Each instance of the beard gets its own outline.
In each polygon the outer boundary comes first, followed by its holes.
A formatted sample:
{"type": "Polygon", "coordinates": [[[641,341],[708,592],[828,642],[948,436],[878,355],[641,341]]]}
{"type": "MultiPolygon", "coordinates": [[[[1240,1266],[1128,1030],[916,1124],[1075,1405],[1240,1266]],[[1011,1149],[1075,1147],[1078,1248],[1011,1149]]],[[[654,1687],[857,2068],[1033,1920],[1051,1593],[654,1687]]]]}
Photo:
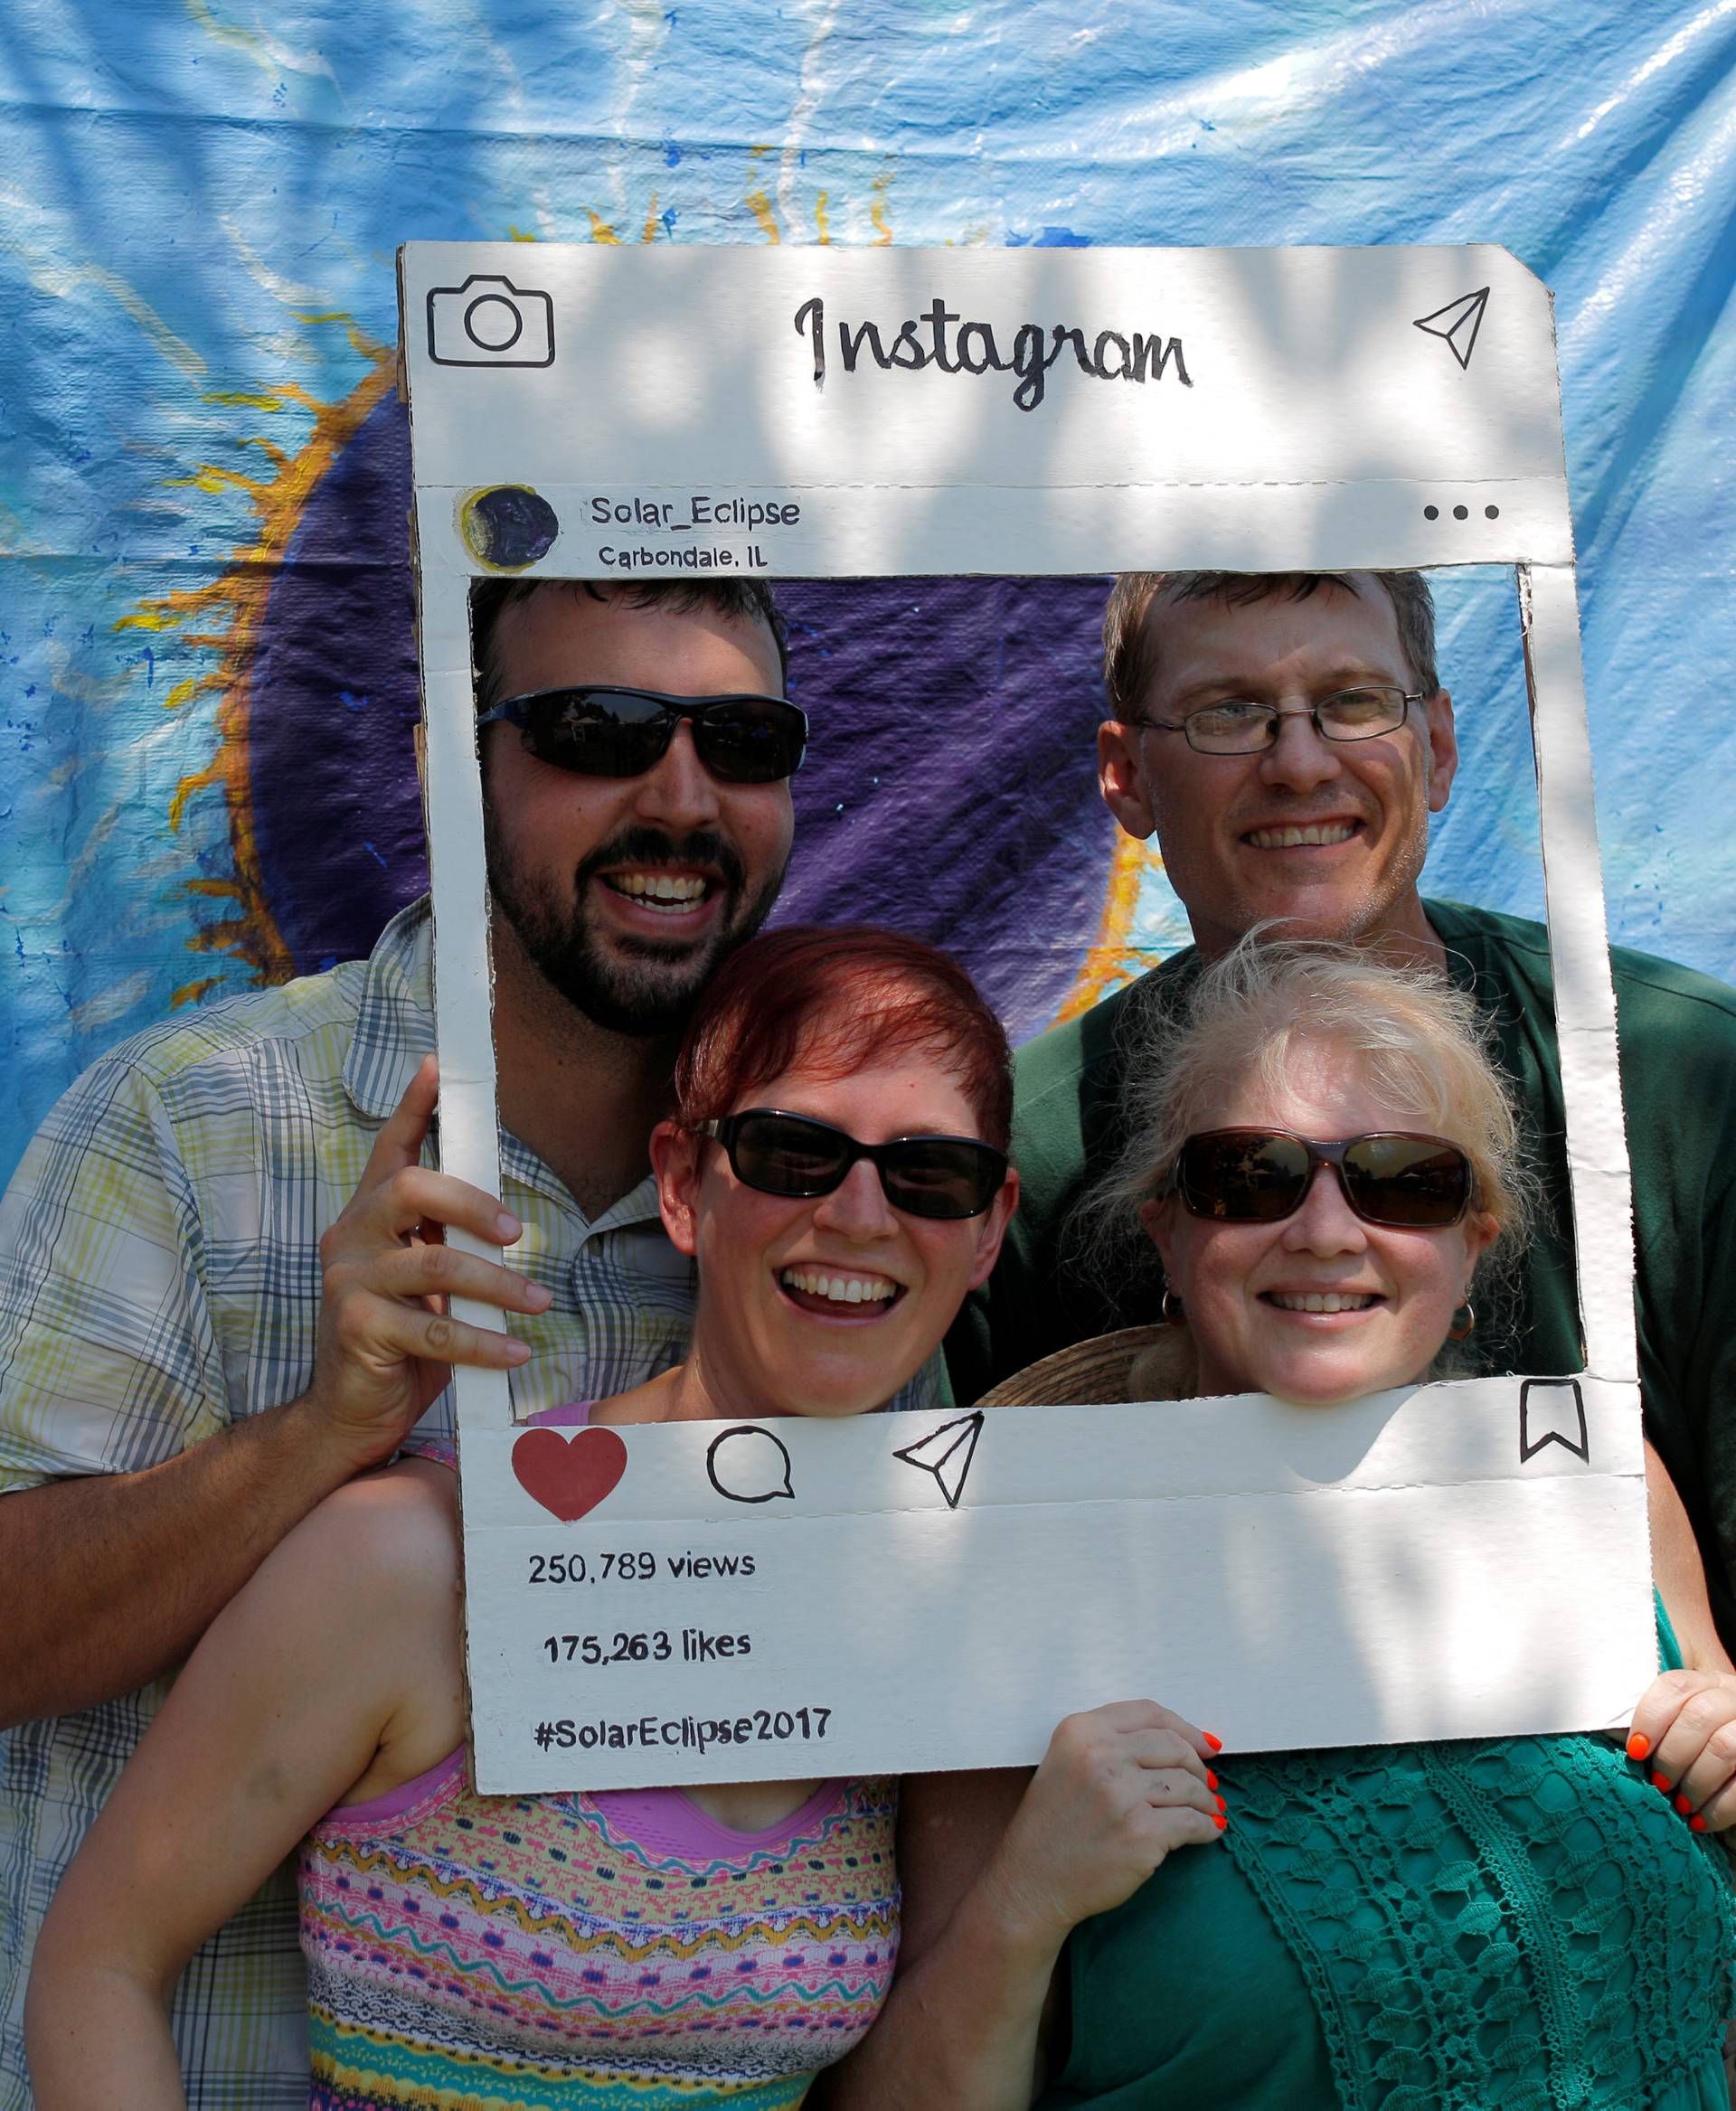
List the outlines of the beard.
{"type": "Polygon", "coordinates": [[[571,900],[562,900],[554,886],[515,871],[490,802],[484,805],[488,880],[495,907],[513,930],[525,955],[550,987],[580,1013],[605,1031],[634,1038],[665,1038],[683,1032],[703,989],[723,959],[761,927],[775,903],[785,873],[782,866],[750,896],[745,868],[734,846],[718,834],[704,830],[675,839],[646,826],[625,830],[593,851],[576,869],[571,900]],[[695,864],[715,872],[726,898],[723,912],[703,938],[638,937],[614,932],[600,939],[585,909],[591,880],[606,867],[653,868],[695,864]]]}

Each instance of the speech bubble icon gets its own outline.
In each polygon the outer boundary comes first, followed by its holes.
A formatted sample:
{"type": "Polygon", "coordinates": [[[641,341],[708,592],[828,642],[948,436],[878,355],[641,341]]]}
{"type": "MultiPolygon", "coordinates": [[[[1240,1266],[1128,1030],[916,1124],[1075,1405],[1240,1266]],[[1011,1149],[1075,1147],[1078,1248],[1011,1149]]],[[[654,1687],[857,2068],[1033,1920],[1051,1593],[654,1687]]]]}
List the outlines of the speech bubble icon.
{"type": "Polygon", "coordinates": [[[713,1488],[727,1499],[743,1503],[759,1503],[781,1497],[793,1498],[790,1458],[782,1442],[769,1431],[754,1425],[738,1425],[725,1430],[712,1442],[706,1456],[707,1473],[713,1488]]]}

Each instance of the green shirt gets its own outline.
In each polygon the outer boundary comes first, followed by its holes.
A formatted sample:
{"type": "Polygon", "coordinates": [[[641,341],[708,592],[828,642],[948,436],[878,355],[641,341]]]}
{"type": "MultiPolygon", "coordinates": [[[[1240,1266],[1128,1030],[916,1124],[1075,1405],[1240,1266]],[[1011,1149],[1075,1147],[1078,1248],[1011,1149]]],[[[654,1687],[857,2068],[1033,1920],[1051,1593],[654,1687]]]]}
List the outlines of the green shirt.
{"type": "Polygon", "coordinates": [[[1220,1843],[1177,1850],[1122,1908],[1081,1924],[1067,1949],[1070,2041],[1039,2111],[1728,2111],[1722,2043],[1731,1997],[1732,1914],[1720,1852],[1694,1835],[1637,1767],[1606,1739],[1586,1737],[1388,1747],[1221,1758],[1231,1823],[1220,1843]]]}
{"type": "MultiPolygon", "coordinates": [[[[1682,1495],[1705,1558],[1712,1605],[1727,1641],[1736,1644],[1736,992],[1701,974],[1619,949],[1612,953],[1637,1229],[1637,1305],[1641,1376],[1647,1428],[1682,1495]]],[[[965,1402],[1037,1358],[1083,1337],[1155,1318],[1161,1281],[1155,1261],[1106,1295],[1070,1258],[1064,1224],[1084,1185],[1112,1161],[1119,1142],[1120,1046],[1146,1007],[1184,998],[1202,964],[1191,948],[1019,1052],[1013,1156],[1022,1177],[1021,1204],[993,1278],[967,1305],[947,1344],[954,1392],[965,1402]]],[[[1517,1086],[1547,1198],[1547,1219],[1524,1258],[1509,1311],[1480,1322],[1473,1342],[1484,1369],[1554,1376],[1582,1369],[1548,941],[1543,926],[1454,903],[1427,902],[1428,918],[1448,949],[1450,975],[1493,1022],[1500,1060],[1517,1086]]]]}

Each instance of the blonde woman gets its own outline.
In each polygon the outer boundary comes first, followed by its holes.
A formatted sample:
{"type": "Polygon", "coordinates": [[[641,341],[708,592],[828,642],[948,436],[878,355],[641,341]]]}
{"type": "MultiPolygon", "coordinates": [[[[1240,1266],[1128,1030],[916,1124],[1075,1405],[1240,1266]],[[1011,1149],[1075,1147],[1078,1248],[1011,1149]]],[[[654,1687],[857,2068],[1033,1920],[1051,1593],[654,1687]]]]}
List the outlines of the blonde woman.
{"type": "MultiPolygon", "coordinates": [[[[883,2018],[823,2099],[867,2111],[1728,2111],[1721,2042],[1732,2009],[1731,1886],[1712,1833],[1736,1822],[1736,1681],[1683,1668],[1660,1602],[1661,1675],[1639,1702],[1628,1746],[1573,1736],[1215,1757],[1211,1735],[1146,1700],[1102,1708],[1062,1723],[1037,1774],[951,1777],[909,1794],[901,1848],[906,1894],[906,1959],[883,2018]],[[1217,1819],[1184,1794],[1203,1755],[1217,1819]]],[[[1166,1323],[1100,1341],[1010,1381],[1000,1399],[1154,1399],[1265,1390],[1326,1417],[1359,1396],[1429,1377],[1477,1304],[1495,1294],[1503,1252],[1523,1239],[1527,1211],[1512,1109],[1465,1000],[1438,983],[1333,947],[1243,946],[1204,974],[1192,1013],[1134,1059],[1145,1086],[1121,1167],[1096,1200],[1102,1239],[1149,1238],[1165,1264],[1166,1323]]]]}

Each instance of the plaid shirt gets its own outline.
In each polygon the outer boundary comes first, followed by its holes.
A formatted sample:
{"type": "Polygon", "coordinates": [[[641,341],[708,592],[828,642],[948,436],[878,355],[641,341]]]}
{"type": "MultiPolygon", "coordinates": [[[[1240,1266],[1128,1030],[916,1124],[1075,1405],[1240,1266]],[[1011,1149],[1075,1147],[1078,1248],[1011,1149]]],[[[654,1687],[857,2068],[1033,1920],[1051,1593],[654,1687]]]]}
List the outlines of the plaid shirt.
{"type": "MultiPolygon", "coordinates": [[[[0,1209],[0,1493],[68,1475],[135,1471],[175,1456],[235,1419],[298,1395],[311,1379],[320,1292],[319,1239],[355,1189],[378,1128],[433,1042],[428,912],[419,902],[390,923],[370,958],[171,1022],[127,1041],[72,1086],[35,1137],[0,1209]]],[[[526,1228],[513,1264],[555,1294],[547,1315],[514,1323],[537,1352],[513,1377],[518,1412],[620,1391],[669,1367],[685,1353],[694,1293],[693,1268],[663,1237],[650,1177],[590,1224],[559,1180],[521,1143],[503,1136],[504,1199],[526,1228]]],[[[29,1955],[54,1886],[166,1690],[162,1680],[134,1694],[0,1736],[0,2111],[29,2106],[20,2023],[29,1955]]],[[[193,2111],[297,2111],[307,2103],[304,1995],[291,1872],[284,1870],[194,1956],[175,1993],[175,2027],[193,2111]]],[[[420,1427],[431,1437],[448,1433],[450,1406],[443,1396],[420,1427]]],[[[934,1365],[899,1404],[929,1398],[934,1365]]]]}

